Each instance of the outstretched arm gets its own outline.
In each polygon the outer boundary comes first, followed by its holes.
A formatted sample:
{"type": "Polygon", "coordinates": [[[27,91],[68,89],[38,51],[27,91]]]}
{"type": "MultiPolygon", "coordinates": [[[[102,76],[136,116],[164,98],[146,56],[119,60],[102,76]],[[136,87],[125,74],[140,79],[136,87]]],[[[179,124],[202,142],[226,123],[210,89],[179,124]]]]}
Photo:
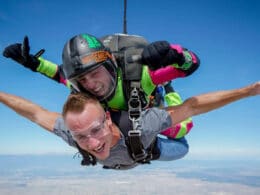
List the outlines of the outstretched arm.
{"type": "Polygon", "coordinates": [[[45,129],[49,131],[53,131],[53,128],[56,120],[59,116],[59,114],[55,112],[51,112],[27,100],[17,96],[1,92],[0,93],[0,102],[13,110],[20,115],[26,118],[39,125],[45,129]]]}
{"type": "Polygon", "coordinates": [[[10,58],[27,68],[35,72],[39,72],[45,76],[59,83],[61,83],[70,88],[70,83],[65,77],[62,70],[61,66],[60,66],[41,57],[40,56],[44,51],[43,49],[35,55],[30,54],[30,51],[29,40],[27,36],[24,39],[23,43],[18,43],[12,44],[6,47],[3,52],[3,56],[7,58],[10,58]]]}
{"type": "Polygon", "coordinates": [[[222,91],[218,91],[210,93],[200,95],[192,97],[186,100],[185,100],[183,104],[179,106],[174,106],[166,108],[170,114],[173,122],[173,126],[189,117],[197,115],[211,111],[219,108],[231,103],[247,97],[259,95],[260,93],[260,82],[256,82],[256,83],[249,85],[239,89],[228,90],[222,91]]]}

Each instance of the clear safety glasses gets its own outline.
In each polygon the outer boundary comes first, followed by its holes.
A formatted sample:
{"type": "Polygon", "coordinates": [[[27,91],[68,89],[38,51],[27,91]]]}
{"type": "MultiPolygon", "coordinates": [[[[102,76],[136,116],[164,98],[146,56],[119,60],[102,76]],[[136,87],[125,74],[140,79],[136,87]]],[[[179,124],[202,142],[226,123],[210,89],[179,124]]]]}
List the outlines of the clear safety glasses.
{"type": "Polygon", "coordinates": [[[93,121],[90,126],[90,127],[85,130],[79,131],[70,131],[71,134],[74,140],[82,143],[85,142],[85,143],[89,141],[90,138],[93,138],[98,139],[103,135],[104,131],[105,124],[106,120],[106,114],[104,113],[102,120],[97,121],[93,121]]]}

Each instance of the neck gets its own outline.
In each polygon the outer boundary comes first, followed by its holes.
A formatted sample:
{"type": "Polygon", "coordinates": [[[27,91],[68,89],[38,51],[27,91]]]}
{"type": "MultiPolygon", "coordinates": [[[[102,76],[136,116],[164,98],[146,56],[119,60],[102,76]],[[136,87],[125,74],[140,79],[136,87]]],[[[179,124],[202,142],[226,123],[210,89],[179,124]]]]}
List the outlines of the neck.
{"type": "Polygon", "coordinates": [[[112,142],[112,146],[111,147],[115,146],[118,142],[120,138],[120,134],[121,134],[119,129],[113,122],[112,126],[111,130],[112,128],[112,136],[113,134],[112,142]]]}

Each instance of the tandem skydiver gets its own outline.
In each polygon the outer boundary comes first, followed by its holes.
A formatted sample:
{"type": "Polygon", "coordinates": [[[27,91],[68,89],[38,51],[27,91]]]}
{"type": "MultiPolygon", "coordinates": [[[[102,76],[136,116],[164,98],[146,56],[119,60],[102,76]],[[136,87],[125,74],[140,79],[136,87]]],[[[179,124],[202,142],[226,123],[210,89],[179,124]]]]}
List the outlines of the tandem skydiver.
{"type": "MultiPolygon", "coordinates": [[[[102,102],[105,107],[117,110],[127,110],[132,113],[136,111],[129,111],[129,100],[131,95],[131,91],[134,87],[138,89],[138,93],[141,104],[141,109],[145,109],[149,105],[152,94],[156,90],[156,86],[177,78],[189,76],[199,67],[200,62],[197,56],[192,52],[185,49],[178,45],[170,44],[166,41],[160,41],[149,44],[143,37],[131,35],[121,34],[109,35],[98,39],[92,35],[86,34],[81,34],[71,38],[65,45],[63,52],[63,65],[59,66],[40,57],[40,54],[33,55],[29,53],[29,42],[27,36],[24,40],[23,44],[17,43],[6,47],[3,53],[4,57],[9,57],[33,71],[39,72],[51,79],[64,84],[73,90],[80,91],[94,95],[102,102]],[[127,60],[133,56],[141,56],[138,62],[132,62],[127,60]]],[[[192,119],[186,119],[174,128],[163,133],[165,135],[172,138],[180,138],[187,134],[193,126],[192,119]]],[[[170,105],[177,105],[183,102],[177,93],[172,93],[168,95],[173,100],[170,105]]]]}
{"type": "Polygon", "coordinates": [[[214,110],[236,101],[260,94],[260,81],[256,83],[237,89],[213,92],[188,98],[183,104],[176,106],[171,106],[161,109],[155,107],[147,109],[141,112],[138,130],[142,128],[142,134],[140,141],[147,158],[140,161],[134,155],[129,138],[129,134],[124,134],[125,129],[131,133],[137,133],[131,129],[131,124],[120,123],[121,119],[125,117],[130,121],[127,111],[120,111],[122,115],[118,116],[118,112],[106,111],[101,105],[98,100],[84,93],[71,94],[64,105],[62,115],[58,113],[49,111],[31,102],[20,97],[2,92],[0,92],[0,102],[12,109],[19,114],[62,138],[66,143],[73,147],[78,148],[83,157],[82,165],[94,165],[97,163],[101,164],[105,168],[124,170],[132,168],[140,164],[150,162],[150,160],[159,160],[166,161],[179,159],[187,154],[189,147],[184,138],[172,140],[162,138],[156,135],[166,129],[174,126],[181,121],[187,118],[214,110]]]}

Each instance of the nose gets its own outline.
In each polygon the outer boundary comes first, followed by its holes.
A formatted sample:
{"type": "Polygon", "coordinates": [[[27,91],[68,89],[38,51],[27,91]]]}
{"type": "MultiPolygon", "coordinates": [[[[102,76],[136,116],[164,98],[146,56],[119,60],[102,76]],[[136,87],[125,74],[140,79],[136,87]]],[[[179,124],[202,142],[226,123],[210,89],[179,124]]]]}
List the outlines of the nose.
{"type": "Polygon", "coordinates": [[[84,87],[90,90],[96,89],[95,88],[96,82],[95,82],[91,79],[88,80],[87,79],[84,85],[84,87]]]}
{"type": "Polygon", "coordinates": [[[96,148],[99,144],[100,143],[99,139],[91,137],[88,137],[88,139],[87,144],[89,149],[92,150],[96,148]]]}
{"type": "Polygon", "coordinates": [[[84,78],[80,79],[79,82],[82,86],[88,90],[94,89],[95,87],[95,83],[96,83],[94,79],[92,79],[94,78],[87,75],[85,75],[84,78]]]}

